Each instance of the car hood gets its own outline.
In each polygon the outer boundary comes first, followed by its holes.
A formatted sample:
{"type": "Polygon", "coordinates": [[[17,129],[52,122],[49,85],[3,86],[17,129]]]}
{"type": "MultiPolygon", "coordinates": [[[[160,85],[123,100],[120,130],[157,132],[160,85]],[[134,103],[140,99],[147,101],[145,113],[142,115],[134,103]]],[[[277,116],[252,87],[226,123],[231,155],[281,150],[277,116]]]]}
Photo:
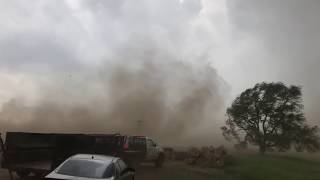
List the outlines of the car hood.
{"type": "Polygon", "coordinates": [[[81,177],[71,176],[65,175],[54,173],[56,172],[53,172],[49,174],[44,178],[49,178],[61,180],[114,180],[114,178],[113,177],[109,178],[103,178],[105,179],[98,178],[100,179],[92,178],[81,177]]]}

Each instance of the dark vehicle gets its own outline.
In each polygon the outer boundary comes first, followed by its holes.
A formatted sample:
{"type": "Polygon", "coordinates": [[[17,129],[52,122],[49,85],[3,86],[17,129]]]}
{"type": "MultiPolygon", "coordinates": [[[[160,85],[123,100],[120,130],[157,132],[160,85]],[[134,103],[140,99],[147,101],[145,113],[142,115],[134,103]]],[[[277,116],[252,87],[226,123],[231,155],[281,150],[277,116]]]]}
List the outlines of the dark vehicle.
{"type": "Polygon", "coordinates": [[[69,158],[65,161],[58,167],[52,172],[45,177],[45,179],[52,180],[77,180],[80,178],[83,180],[94,180],[98,179],[103,180],[134,180],[135,171],[127,166],[125,162],[119,158],[114,157],[110,156],[99,155],[87,154],[78,154],[69,158]]]}
{"type": "Polygon", "coordinates": [[[140,162],[145,161],[154,162],[159,167],[161,166],[164,160],[164,155],[161,149],[151,139],[144,136],[126,136],[118,134],[55,134],[35,133],[13,132],[8,132],[6,135],[6,141],[1,143],[4,150],[2,168],[8,169],[10,174],[15,171],[19,177],[24,177],[29,176],[31,173],[39,177],[43,177],[57,167],[68,158],[76,154],[96,154],[113,156],[122,158],[131,167],[136,167],[140,162]]]}

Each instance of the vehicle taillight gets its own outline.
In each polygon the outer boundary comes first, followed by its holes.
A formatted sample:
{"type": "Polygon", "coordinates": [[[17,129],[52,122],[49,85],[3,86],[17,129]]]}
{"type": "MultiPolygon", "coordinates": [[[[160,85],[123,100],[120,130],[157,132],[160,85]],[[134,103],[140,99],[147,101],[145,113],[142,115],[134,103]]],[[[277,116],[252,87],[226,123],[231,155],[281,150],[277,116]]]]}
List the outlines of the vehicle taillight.
{"type": "Polygon", "coordinates": [[[125,150],[129,149],[129,144],[127,143],[126,142],[123,146],[124,151],[125,150]]]}

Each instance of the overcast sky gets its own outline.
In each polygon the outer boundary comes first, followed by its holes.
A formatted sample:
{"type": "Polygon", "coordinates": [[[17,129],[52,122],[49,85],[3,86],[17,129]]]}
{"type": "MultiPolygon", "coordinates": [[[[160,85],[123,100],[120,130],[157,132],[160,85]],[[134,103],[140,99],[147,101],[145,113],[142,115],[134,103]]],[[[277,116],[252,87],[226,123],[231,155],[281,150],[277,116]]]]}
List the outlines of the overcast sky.
{"type": "Polygon", "coordinates": [[[65,95],[74,97],[72,103],[82,100],[74,100],[84,96],[98,96],[102,93],[93,79],[109,64],[121,60],[123,66],[133,66],[137,65],[131,57],[140,57],[136,54],[152,51],[156,61],[161,61],[166,58],[189,64],[196,68],[206,66],[210,66],[215,69],[219,88],[215,89],[223,98],[223,107],[227,106],[233,98],[247,88],[252,87],[255,83],[263,81],[281,81],[289,84],[302,85],[307,115],[310,120],[319,124],[318,111],[320,96],[320,74],[319,70],[320,60],[320,20],[320,1],[314,0],[266,0],[262,1],[250,0],[70,0],[63,1],[49,0],[36,0],[32,1],[22,0],[0,0],[0,104],[6,103],[13,98],[21,99],[31,105],[48,97],[54,99],[64,99],[65,95]],[[64,92],[63,98],[58,96],[64,92]]]}

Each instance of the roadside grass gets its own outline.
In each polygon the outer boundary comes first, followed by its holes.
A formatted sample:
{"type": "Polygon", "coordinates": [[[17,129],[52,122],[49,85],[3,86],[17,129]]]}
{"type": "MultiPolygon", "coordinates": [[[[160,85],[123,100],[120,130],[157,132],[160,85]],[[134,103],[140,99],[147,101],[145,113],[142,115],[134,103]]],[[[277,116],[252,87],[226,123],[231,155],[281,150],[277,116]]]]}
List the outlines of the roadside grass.
{"type": "Polygon", "coordinates": [[[234,160],[233,158],[232,164],[222,169],[214,169],[189,166],[182,162],[176,161],[169,162],[162,168],[156,169],[152,166],[143,166],[143,172],[148,174],[142,174],[135,179],[142,180],[164,180],[162,179],[169,180],[320,180],[320,154],[316,154],[312,155],[308,154],[290,153],[275,153],[264,155],[264,156],[252,153],[248,154],[233,154],[234,160]]]}
{"type": "Polygon", "coordinates": [[[214,179],[225,180],[286,180],[320,180],[320,160],[319,156],[290,154],[268,154],[263,156],[255,154],[242,154],[240,155],[235,155],[235,160],[234,164],[221,170],[212,169],[208,170],[214,179]]]}

